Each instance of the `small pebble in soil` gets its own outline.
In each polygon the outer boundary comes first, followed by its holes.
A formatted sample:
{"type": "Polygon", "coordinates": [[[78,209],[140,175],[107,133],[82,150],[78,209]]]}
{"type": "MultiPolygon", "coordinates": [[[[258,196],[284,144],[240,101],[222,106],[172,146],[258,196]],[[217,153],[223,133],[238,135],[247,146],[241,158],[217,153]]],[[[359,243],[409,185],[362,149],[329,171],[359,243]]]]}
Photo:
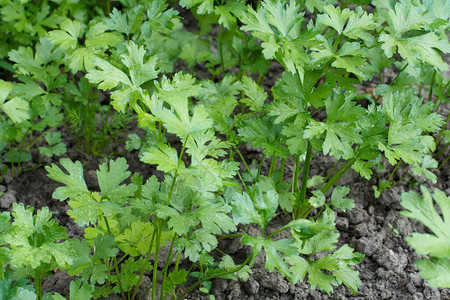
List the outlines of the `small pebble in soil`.
{"type": "Polygon", "coordinates": [[[354,244],[354,246],[358,252],[363,253],[367,256],[372,256],[378,250],[382,243],[386,235],[384,230],[382,230],[368,237],[363,237],[357,240],[352,241],[351,246],[354,244]]]}
{"type": "Polygon", "coordinates": [[[13,203],[16,203],[16,192],[13,190],[9,190],[3,194],[0,198],[0,207],[4,209],[9,209],[12,207],[13,203]]]}
{"type": "Polygon", "coordinates": [[[268,273],[261,281],[261,285],[265,288],[273,290],[283,294],[288,292],[289,291],[289,287],[286,281],[286,280],[281,274],[277,273],[268,273]]]}
{"type": "Polygon", "coordinates": [[[257,294],[259,290],[260,285],[256,280],[251,277],[250,277],[248,281],[245,283],[244,284],[244,288],[247,293],[252,294],[257,294]]]}

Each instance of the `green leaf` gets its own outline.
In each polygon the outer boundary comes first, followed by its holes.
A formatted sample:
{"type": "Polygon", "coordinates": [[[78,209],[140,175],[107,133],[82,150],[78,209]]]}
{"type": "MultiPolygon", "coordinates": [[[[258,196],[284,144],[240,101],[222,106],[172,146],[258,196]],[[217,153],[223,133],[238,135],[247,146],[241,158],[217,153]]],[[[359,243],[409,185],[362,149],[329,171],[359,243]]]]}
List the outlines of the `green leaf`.
{"type": "Polygon", "coordinates": [[[99,88],[104,90],[111,89],[115,87],[120,83],[122,83],[126,85],[131,86],[132,84],[130,80],[126,74],[106,61],[100,58],[96,58],[94,62],[95,66],[101,69],[100,70],[90,69],[86,77],[89,81],[93,83],[99,83],[99,88]]]}
{"type": "Polygon", "coordinates": [[[339,208],[344,211],[354,208],[355,205],[353,199],[347,198],[343,198],[350,192],[350,188],[349,188],[345,186],[337,186],[333,191],[331,198],[330,205],[332,205],[339,208]]]}
{"type": "Polygon", "coordinates": [[[233,208],[233,218],[236,224],[247,224],[254,223],[258,224],[262,229],[263,225],[263,220],[256,209],[249,195],[245,192],[242,194],[235,192],[230,196],[231,204],[233,208]]]}
{"type": "Polygon", "coordinates": [[[104,21],[108,28],[108,29],[129,35],[131,31],[131,24],[128,24],[127,15],[123,13],[116,8],[114,7],[112,11],[109,16],[109,18],[104,21]]]}
{"type": "Polygon", "coordinates": [[[364,80],[368,78],[368,75],[361,70],[367,63],[366,59],[368,52],[366,48],[361,48],[360,44],[356,42],[346,42],[341,46],[337,52],[333,48],[332,41],[319,34],[316,38],[320,43],[319,46],[310,48],[314,51],[311,54],[314,59],[313,63],[326,63],[330,61],[333,61],[331,65],[337,68],[342,68],[349,72],[358,76],[360,80],[364,80]]]}
{"type": "Polygon", "coordinates": [[[3,103],[2,108],[5,113],[10,117],[12,121],[16,123],[20,123],[30,118],[29,109],[29,103],[26,101],[18,97],[15,97],[5,103],[3,103]]]}
{"type": "Polygon", "coordinates": [[[55,155],[58,156],[63,154],[66,153],[67,149],[65,144],[61,142],[61,133],[59,132],[49,132],[44,136],[46,141],[49,146],[47,147],[39,147],[39,152],[44,155],[48,157],[51,157],[55,155]]]}
{"type": "Polygon", "coordinates": [[[446,194],[436,188],[432,196],[425,186],[421,186],[422,197],[415,192],[411,191],[401,195],[401,205],[408,211],[402,211],[401,214],[407,217],[416,219],[421,222],[431,230],[432,234],[412,232],[412,236],[404,239],[416,250],[418,254],[430,256],[428,258],[422,259],[415,261],[422,277],[428,280],[431,286],[435,287],[450,288],[450,236],[448,232],[450,216],[450,198],[445,195],[446,194]],[[440,208],[442,216],[437,212],[433,204],[433,199],[440,208]]]}
{"type": "Polygon", "coordinates": [[[317,23],[321,24],[325,26],[329,26],[333,28],[340,34],[343,32],[346,23],[349,17],[353,15],[352,11],[347,8],[341,11],[341,7],[336,7],[332,5],[328,5],[324,7],[324,14],[320,14],[317,18],[317,23]]]}
{"type": "Polygon", "coordinates": [[[450,226],[448,223],[450,219],[450,198],[445,195],[442,191],[435,189],[433,195],[423,186],[421,186],[422,197],[414,191],[401,194],[401,204],[407,211],[400,212],[404,216],[415,219],[421,222],[431,230],[434,234],[427,234],[413,233],[411,237],[405,238],[408,243],[421,255],[430,255],[431,257],[446,258],[450,257],[450,232],[446,229],[450,226]],[[433,202],[433,198],[440,207],[443,217],[440,216],[434,207],[433,202]]]}
{"type": "Polygon", "coordinates": [[[130,77],[132,82],[135,87],[139,87],[144,83],[151,80],[156,78],[159,72],[156,68],[157,68],[157,56],[152,56],[144,63],[144,58],[146,51],[143,46],[139,47],[133,42],[127,44],[127,49],[128,53],[121,56],[123,64],[128,67],[130,73],[130,77]]]}
{"type": "Polygon", "coordinates": [[[249,109],[257,112],[261,111],[267,98],[267,94],[262,87],[258,85],[249,77],[244,76],[242,79],[243,83],[245,84],[244,89],[244,94],[248,97],[240,100],[244,103],[251,108],[249,109]]]}
{"type": "Polygon", "coordinates": [[[75,281],[71,281],[70,286],[70,300],[75,300],[84,299],[88,300],[92,298],[92,294],[94,291],[94,286],[84,283],[79,279],[75,281]]]}
{"type": "Polygon", "coordinates": [[[12,83],[8,81],[3,81],[5,80],[0,79],[0,104],[3,104],[4,102],[7,98],[10,92],[12,91],[13,87],[12,83]]]}
{"type": "Polygon", "coordinates": [[[181,0],[179,4],[183,7],[189,9],[197,5],[199,5],[197,9],[197,13],[201,15],[203,15],[207,13],[212,13],[214,8],[214,1],[212,0],[181,0]]]}
{"type": "Polygon", "coordinates": [[[433,261],[426,259],[422,259],[416,260],[416,265],[422,278],[426,279],[431,287],[447,288],[450,288],[450,259],[441,258],[443,259],[434,258],[433,261]]]}
{"type": "Polygon", "coordinates": [[[60,47],[65,50],[74,49],[78,46],[78,38],[82,37],[83,31],[83,27],[80,21],[67,19],[62,22],[60,26],[62,30],[55,30],[48,33],[47,38],[50,41],[55,44],[59,44],[60,47]]]}
{"type": "Polygon", "coordinates": [[[186,139],[189,135],[199,131],[204,131],[212,127],[213,123],[208,114],[203,106],[198,104],[193,107],[192,117],[190,116],[188,103],[189,97],[197,96],[200,89],[200,85],[194,85],[195,79],[189,74],[183,74],[179,72],[174,75],[172,82],[164,76],[160,83],[157,85],[158,93],[158,97],[152,97],[152,102],[150,106],[151,111],[158,119],[162,121],[168,132],[176,134],[179,138],[186,139]],[[171,110],[165,107],[164,102],[170,104],[171,110]]]}
{"type": "Polygon", "coordinates": [[[133,196],[137,188],[134,184],[125,185],[121,185],[122,182],[129,178],[131,173],[128,169],[128,165],[125,158],[120,157],[115,160],[109,160],[109,166],[105,163],[100,165],[97,171],[97,176],[99,185],[102,192],[102,197],[107,197],[113,202],[121,203],[125,201],[129,197],[133,196]]]}
{"type": "Polygon", "coordinates": [[[271,272],[276,268],[279,272],[290,279],[291,274],[288,266],[281,255],[277,252],[288,256],[296,254],[297,250],[295,246],[293,246],[293,239],[282,239],[275,241],[267,239],[260,237],[254,237],[244,234],[242,240],[242,244],[251,246],[255,256],[264,248],[266,255],[266,260],[265,267],[271,272]]]}
{"type": "Polygon", "coordinates": [[[383,43],[382,47],[387,57],[391,57],[397,52],[410,64],[417,67],[421,62],[430,64],[440,71],[448,71],[448,64],[444,62],[438,50],[443,53],[450,53],[450,44],[447,37],[441,37],[433,32],[424,33],[424,30],[433,20],[432,14],[428,14],[419,7],[407,2],[397,2],[394,9],[390,9],[388,13],[389,33],[384,33],[380,34],[379,41],[383,43]],[[408,36],[412,31],[420,31],[424,34],[408,36]]]}
{"type": "Polygon", "coordinates": [[[353,253],[353,249],[348,246],[349,245],[345,245],[333,253],[333,257],[337,258],[339,260],[338,265],[338,269],[333,271],[333,273],[338,281],[343,283],[352,290],[355,294],[362,283],[358,276],[360,272],[352,270],[349,265],[354,265],[360,262],[365,256],[358,253],[353,253]]]}
{"type": "Polygon", "coordinates": [[[143,155],[140,160],[145,163],[152,164],[156,164],[158,170],[168,173],[172,171],[182,167],[183,162],[179,162],[177,150],[165,144],[161,144],[157,147],[152,147],[143,153],[143,155]]]}
{"type": "MultiPolygon", "coordinates": [[[[241,20],[245,25],[240,28],[245,31],[251,31],[252,35],[262,40],[263,54],[266,59],[272,59],[276,57],[276,53],[280,50],[288,49],[284,54],[289,59],[284,59],[289,62],[290,54],[289,47],[289,42],[291,42],[299,37],[300,27],[303,20],[303,13],[299,13],[300,6],[293,2],[286,4],[282,2],[269,0],[263,2],[260,9],[256,11],[250,6],[248,6],[248,13],[242,16],[241,20]],[[285,42],[288,46],[282,47],[285,42]]],[[[296,49],[295,54],[303,52],[296,49]]],[[[289,70],[295,73],[295,68],[289,70]]]]}
{"type": "Polygon", "coordinates": [[[264,148],[265,152],[265,155],[270,156],[275,155],[279,157],[285,158],[289,155],[288,150],[284,145],[284,137],[281,132],[282,125],[278,124],[274,124],[272,119],[266,117],[266,118],[259,117],[257,118],[252,118],[245,121],[243,126],[238,129],[238,133],[242,140],[242,141],[249,142],[252,146],[264,148]]]}
{"type": "Polygon", "coordinates": [[[111,257],[115,257],[117,254],[119,250],[116,246],[115,238],[114,235],[110,234],[104,234],[106,235],[99,234],[94,240],[94,244],[95,250],[94,254],[92,258],[93,261],[110,258],[111,257]]]}
{"type": "Polygon", "coordinates": [[[438,166],[438,162],[429,155],[425,155],[423,159],[423,161],[421,165],[413,165],[414,174],[419,175],[424,174],[426,178],[427,178],[436,185],[437,180],[437,176],[432,172],[427,169],[433,168],[437,168],[438,166]]]}
{"type": "Polygon", "coordinates": [[[53,164],[45,167],[48,174],[47,176],[54,180],[65,184],[65,186],[56,188],[52,196],[56,199],[63,201],[69,198],[72,199],[88,191],[84,178],[83,173],[83,169],[82,164],[78,161],[74,163],[68,158],[64,158],[60,160],[61,165],[70,173],[68,174],[64,173],[56,164],[53,164]]]}
{"type": "Polygon", "coordinates": [[[326,198],[325,200],[325,196],[320,190],[316,190],[312,192],[313,196],[311,196],[308,200],[309,203],[314,207],[320,207],[325,204],[326,198]]]}

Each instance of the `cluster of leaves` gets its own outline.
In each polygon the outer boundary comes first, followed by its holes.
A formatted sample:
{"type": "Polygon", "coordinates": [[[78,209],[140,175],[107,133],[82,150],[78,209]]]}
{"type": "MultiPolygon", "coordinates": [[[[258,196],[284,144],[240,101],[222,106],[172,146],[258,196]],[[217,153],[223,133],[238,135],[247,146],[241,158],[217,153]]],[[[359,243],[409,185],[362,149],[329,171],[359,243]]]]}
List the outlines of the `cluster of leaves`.
{"type": "MultiPolygon", "coordinates": [[[[372,1],[373,14],[360,7],[334,6],[336,1],[260,1],[256,8],[243,1],[182,0],[178,5],[191,11],[198,22],[198,32],[185,31],[176,10],[162,0],[147,1],[125,0],[109,14],[109,1],[88,19],[78,14],[92,5],[84,4],[67,10],[71,1],[21,2],[40,12],[46,6],[38,21],[29,20],[39,36],[7,52],[18,82],[0,81],[1,134],[6,161],[13,167],[28,159],[31,147],[37,143],[36,132],[46,139],[47,147],[38,148],[43,156],[60,155],[66,151],[57,127],[64,124],[77,145],[86,152],[97,155],[110,145],[114,136],[134,116],[147,135],[143,138],[131,134],[126,149],[139,149],[142,163],[153,165],[165,176],[160,180],[131,174],[124,157],[100,164],[97,174],[99,192],[87,189],[81,163],[66,159],[46,167],[50,178],[64,184],[53,192],[53,198],[69,203],[69,214],[84,231],[84,240],[66,240],[65,229],[50,220],[48,208],[33,216],[32,208],[14,207],[12,226],[9,213],[2,213],[0,221],[1,264],[8,264],[0,287],[19,293],[34,293],[38,299],[63,299],[60,295],[42,295],[41,279],[57,267],[80,279],[71,283],[70,299],[95,299],[115,293],[126,299],[135,299],[146,272],[151,272],[151,284],[144,293],[151,291],[153,299],[157,297],[157,284],[161,284],[160,297],[183,297],[198,286],[208,293],[213,277],[247,280],[257,256],[264,250],[266,269],[277,270],[293,283],[307,279],[313,289],[317,287],[330,294],[339,283],[356,292],[361,282],[352,267],[364,258],[346,244],[337,249],[339,235],[335,225],[336,209],[346,210],[354,207],[353,199],[346,198],[350,188],[334,185],[350,168],[368,180],[384,158],[395,167],[391,177],[374,188],[377,195],[390,186],[393,174],[402,162],[411,166],[414,173],[435,182],[437,178],[431,169],[438,167],[435,152],[440,139],[450,141],[445,122],[436,112],[440,104],[448,100],[448,79],[442,74],[449,69],[440,54],[450,52],[446,31],[449,25],[444,1],[372,1]],[[240,265],[218,248],[219,240],[236,236],[253,251],[240,265]],[[337,162],[327,175],[310,173],[310,165],[317,154],[333,156],[337,162]],[[274,60],[285,69],[269,93],[260,85],[274,60]],[[259,160],[247,162],[240,149],[245,143],[258,148],[263,152],[259,160]],[[279,207],[293,217],[279,228],[268,228],[279,207]],[[358,85],[375,79],[382,81],[370,93],[358,94],[358,85]],[[256,224],[261,230],[260,234],[234,233],[238,225],[256,224]],[[400,70],[398,76],[385,82],[383,70],[394,67],[400,70]],[[13,281],[11,268],[20,277],[34,278],[34,289],[24,281],[13,281]],[[193,71],[206,68],[211,77],[197,80],[193,71]],[[32,255],[39,253],[41,261],[16,256],[25,249],[32,255]],[[193,264],[187,270],[180,267],[182,255],[193,264]],[[111,96],[101,102],[96,89],[107,91],[111,96]],[[291,238],[277,240],[277,233],[287,230],[291,238]],[[317,16],[305,23],[305,9],[317,16]],[[162,258],[160,248],[169,245],[167,257],[162,258]],[[53,14],[47,10],[55,3],[62,4],[53,14]],[[293,173],[287,174],[287,161],[293,161],[293,173]],[[185,287],[190,276],[198,281],[185,287]],[[437,140],[430,134],[439,131],[437,140]],[[65,11],[70,18],[58,16],[65,11]]],[[[436,285],[429,275],[430,269],[444,267],[446,256],[429,248],[420,252],[433,260],[419,263],[422,275],[436,285]]],[[[416,194],[406,194],[404,202],[412,217],[422,220],[422,214],[407,203],[418,203],[416,194]]],[[[440,237],[433,244],[442,242],[444,224],[424,223],[440,237]]],[[[444,211],[442,194],[434,198],[444,211]]],[[[353,1],[368,6],[370,1],[353,1]]]]}

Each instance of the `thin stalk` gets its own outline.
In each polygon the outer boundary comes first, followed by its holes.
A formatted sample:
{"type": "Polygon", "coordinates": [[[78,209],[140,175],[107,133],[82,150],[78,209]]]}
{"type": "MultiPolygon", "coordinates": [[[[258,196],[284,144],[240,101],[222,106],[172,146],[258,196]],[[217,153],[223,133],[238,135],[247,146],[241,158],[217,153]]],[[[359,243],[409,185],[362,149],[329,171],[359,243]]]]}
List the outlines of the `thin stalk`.
{"type": "Polygon", "coordinates": [[[284,174],[285,165],[286,159],[284,158],[282,158],[280,166],[281,176],[281,181],[283,180],[284,174]]]}
{"type": "Polygon", "coordinates": [[[28,128],[25,134],[25,138],[21,141],[18,160],[17,170],[19,173],[20,175],[21,160],[24,146],[24,142],[26,138],[26,136],[29,132],[30,128],[29,130],[28,128]]]}
{"type": "Polygon", "coordinates": [[[149,261],[149,258],[151,254],[151,251],[155,237],[155,231],[154,229],[147,253],[147,258],[144,265],[141,270],[140,273],[139,279],[135,289],[131,298],[133,300],[135,299],[138,289],[143,279],[144,274],[146,269],[147,269],[149,261]]]}
{"type": "Polygon", "coordinates": [[[226,238],[237,237],[241,237],[244,235],[242,234],[228,234],[217,238],[217,240],[221,240],[226,238]]]}
{"type": "Polygon", "coordinates": [[[261,159],[259,163],[257,175],[256,181],[259,182],[260,178],[261,171],[263,162],[265,157],[264,151],[266,150],[264,149],[261,159]]]}
{"type": "Polygon", "coordinates": [[[390,182],[393,176],[400,165],[402,161],[401,159],[396,165],[394,169],[391,173],[389,178],[388,178],[387,182],[390,182]]]}
{"type": "Polygon", "coordinates": [[[110,0],[102,0],[104,1],[103,5],[103,9],[105,14],[105,16],[109,16],[111,10],[110,9],[110,0]]]}
{"type": "Polygon", "coordinates": [[[37,269],[35,272],[35,288],[38,300],[40,300],[42,297],[42,277],[39,271],[37,269]]]}
{"type": "Polygon", "coordinates": [[[397,185],[407,177],[411,175],[413,172],[410,172],[408,173],[398,180],[395,184],[390,187],[391,188],[395,187],[397,185]]]}
{"type": "Polygon", "coordinates": [[[446,158],[438,167],[438,169],[441,169],[444,164],[450,159],[450,156],[446,158]]]}
{"type": "MultiPolygon", "coordinates": [[[[158,270],[157,271],[159,256],[159,249],[161,240],[162,228],[159,227],[161,227],[158,223],[157,226],[157,231],[155,249],[155,254],[153,271],[152,284],[153,288],[152,289],[152,299],[155,299],[156,295],[156,286],[158,270]]],[[[161,292],[162,294],[162,289],[161,292]]]]}
{"type": "Polygon", "coordinates": [[[191,291],[201,284],[206,281],[233,273],[237,272],[240,270],[250,262],[253,257],[253,253],[239,266],[231,270],[222,272],[217,274],[206,277],[200,280],[196,283],[193,285],[182,294],[181,294],[179,298],[182,299],[191,291]]]}
{"type": "Polygon", "coordinates": [[[9,149],[10,153],[11,167],[11,174],[13,178],[15,177],[14,170],[15,172],[14,165],[14,159],[13,155],[12,144],[8,142],[9,149]]]}
{"type": "Polygon", "coordinates": [[[441,155],[441,154],[445,152],[445,151],[448,147],[450,144],[448,143],[444,145],[434,156],[436,158],[441,155]]]}
{"type": "MultiPolygon", "coordinates": [[[[303,171],[301,188],[299,197],[297,205],[299,206],[305,201],[307,188],[308,179],[309,177],[309,173],[311,158],[312,147],[310,142],[308,140],[307,142],[307,150],[305,160],[303,167],[303,171]]],[[[294,219],[297,219],[299,215],[299,212],[297,208],[294,212],[294,219]]]]}
{"type": "MultiPolygon", "coordinates": [[[[446,118],[445,123],[442,127],[437,137],[436,138],[435,143],[436,147],[439,143],[443,133],[447,126],[450,120],[450,113],[449,113],[446,118]]],[[[437,156],[441,154],[440,151],[435,155],[437,156]]]]}
{"type": "Polygon", "coordinates": [[[271,175],[276,166],[277,158],[274,154],[272,157],[271,163],[269,168],[268,177],[271,177],[271,175]]]}
{"type": "Polygon", "coordinates": [[[221,24],[219,27],[219,32],[218,49],[219,55],[221,67],[222,79],[225,75],[224,63],[223,52],[222,37],[223,31],[223,27],[221,24]]]}
{"type": "Polygon", "coordinates": [[[409,63],[407,63],[399,72],[392,81],[389,85],[392,86],[395,82],[401,73],[405,70],[409,63]]]}
{"type": "Polygon", "coordinates": [[[295,193],[299,190],[298,184],[298,180],[300,169],[300,157],[298,156],[295,161],[294,164],[294,168],[292,182],[292,192],[295,193]]]}
{"type": "MultiPolygon", "coordinates": [[[[126,299],[124,290],[121,282],[121,278],[116,257],[114,255],[113,259],[114,263],[114,267],[116,272],[119,285],[123,299],[126,299]]],[[[103,216],[105,223],[107,227],[107,230],[109,234],[112,234],[111,231],[108,220],[107,219],[105,216],[103,216]]]]}
{"type": "Polygon", "coordinates": [[[248,191],[247,187],[244,180],[243,179],[239,171],[237,171],[237,174],[240,180],[246,191],[248,191]]]}
{"type": "Polygon", "coordinates": [[[367,49],[371,49],[381,45],[383,44],[383,42],[379,42],[377,43],[376,43],[368,47],[367,48],[367,49]]]}
{"type": "Polygon", "coordinates": [[[175,239],[176,236],[174,234],[174,238],[173,236],[171,244],[166,260],[166,263],[163,270],[163,279],[161,290],[161,300],[162,298],[162,291],[164,290],[164,286],[166,281],[164,279],[167,278],[167,273],[169,264],[171,260],[170,259],[172,255],[173,247],[175,239]]]}
{"type": "MultiPolygon", "coordinates": [[[[445,95],[445,92],[449,85],[450,81],[449,79],[446,84],[442,90],[441,95],[445,95]]],[[[441,103],[441,101],[438,101],[440,102],[436,105],[435,106],[434,110],[436,113],[441,103]]]]}
{"type": "MultiPolygon", "coordinates": [[[[431,101],[433,94],[433,88],[435,81],[436,73],[436,69],[434,69],[431,82],[430,85],[430,87],[428,95],[428,101],[431,101]]],[[[436,97],[435,101],[434,99],[434,103],[436,106],[437,100],[438,98],[436,97]]]]}
{"type": "Polygon", "coordinates": [[[178,253],[177,258],[175,265],[175,269],[173,270],[178,271],[178,269],[181,257],[181,253],[178,253]]]}
{"type": "Polygon", "coordinates": [[[356,159],[352,158],[345,163],[332,177],[321,189],[322,193],[324,194],[341,178],[350,168],[356,159]]]}
{"type": "Polygon", "coordinates": [[[326,182],[334,171],[338,165],[342,160],[341,157],[333,166],[332,168],[324,180],[324,184],[325,186],[326,182]]]}
{"type": "Polygon", "coordinates": [[[237,150],[237,152],[239,156],[244,164],[248,172],[250,173],[250,169],[244,158],[239,150],[237,150]]]}

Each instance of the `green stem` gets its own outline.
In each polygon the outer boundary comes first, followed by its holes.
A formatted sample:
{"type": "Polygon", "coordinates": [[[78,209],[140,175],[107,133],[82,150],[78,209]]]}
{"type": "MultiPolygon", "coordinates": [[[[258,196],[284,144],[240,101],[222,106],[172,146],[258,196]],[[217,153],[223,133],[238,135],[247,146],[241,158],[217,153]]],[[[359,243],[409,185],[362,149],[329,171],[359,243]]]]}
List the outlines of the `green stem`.
{"type": "MultiPolygon", "coordinates": [[[[121,282],[121,278],[116,257],[114,256],[113,258],[115,271],[116,271],[118,283],[119,283],[119,287],[121,291],[122,296],[124,300],[126,299],[125,293],[121,282]]],[[[103,215],[104,220],[107,227],[107,230],[109,234],[112,234],[111,231],[108,220],[107,220],[106,216],[103,215]]]]}
{"type": "Polygon", "coordinates": [[[263,161],[264,163],[265,153],[264,155],[265,148],[262,154],[262,156],[259,163],[257,175],[256,181],[258,182],[260,181],[260,177],[263,161]]]}
{"type": "Polygon", "coordinates": [[[11,175],[14,179],[15,176],[14,171],[15,171],[14,166],[14,160],[13,153],[12,144],[8,142],[8,143],[10,154],[11,171],[11,175]]]}
{"type": "Polygon", "coordinates": [[[162,229],[158,221],[155,229],[157,229],[156,241],[155,248],[155,254],[153,270],[152,287],[153,285],[152,292],[152,299],[156,299],[156,291],[157,275],[157,271],[159,256],[159,250],[161,239],[162,229]]]}
{"type": "MultiPolygon", "coordinates": [[[[449,113],[446,118],[445,123],[442,127],[437,137],[436,136],[435,145],[437,146],[439,143],[443,133],[444,133],[445,130],[450,120],[450,113],[449,113]]],[[[437,156],[441,154],[440,150],[436,155],[437,156]]]]}
{"type": "Polygon", "coordinates": [[[400,165],[402,161],[401,159],[396,165],[394,169],[391,173],[389,178],[388,178],[387,182],[390,182],[393,176],[400,165]]]}
{"type": "Polygon", "coordinates": [[[221,24],[219,27],[219,32],[218,49],[221,66],[222,79],[225,75],[225,71],[224,64],[222,39],[223,30],[223,26],[221,24]]]}
{"type": "Polygon", "coordinates": [[[300,156],[297,156],[297,157],[294,163],[294,168],[292,182],[292,192],[294,193],[298,192],[299,189],[298,184],[298,180],[300,169],[300,156]]]}
{"type": "Polygon", "coordinates": [[[237,150],[237,152],[239,156],[244,164],[247,171],[247,172],[251,173],[250,170],[250,169],[244,158],[239,150],[237,150]]]}
{"type": "Polygon", "coordinates": [[[438,169],[442,169],[441,168],[450,158],[450,156],[446,158],[438,167],[438,169]]]}
{"type": "Polygon", "coordinates": [[[42,277],[39,270],[35,270],[35,281],[34,283],[37,296],[37,299],[40,300],[42,297],[42,277]]]}
{"type": "Polygon", "coordinates": [[[237,237],[241,237],[244,235],[242,234],[228,234],[217,238],[217,240],[221,240],[226,238],[237,237]]]}
{"type": "Polygon", "coordinates": [[[390,187],[391,188],[395,187],[397,185],[407,177],[411,175],[413,172],[410,172],[408,173],[398,180],[395,184],[390,187]]]}
{"type": "Polygon", "coordinates": [[[277,157],[274,154],[272,157],[271,163],[269,168],[268,177],[271,177],[271,175],[276,166],[277,157]]]}
{"type": "Polygon", "coordinates": [[[336,161],[336,162],[333,166],[329,173],[327,175],[325,179],[324,180],[324,185],[325,185],[327,181],[338,165],[342,160],[342,158],[340,158],[340,159],[336,161]]]}
{"type": "Polygon", "coordinates": [[[162,291],[164,291],[164,287],[166,282],[168,267],[171,260],[171,259],[173,248],[174,243],[175,239],[176,236],[174,234],[174,238],[173,236],[171,244],[166,260],[166,263],[163,270],[163,274],[162,281],[163,279],[161,290],[161,299],[163,298],[162,291]]]}
{"type": "MultiPolygon", "coordinates": [[[[428,95],[428,101],[431,101],[432,99],[433,92],[433,88],[435,81],[436,73],[436,69],[434,69],[431,82],[430,85],[430,87],[428,95]]],[[[436,96],[436,98],[433,103],[434,103],[435,106],[436,104],[438,99],[436,96]]]]}
{"type": "Polygon", "coordinates": [[[216,274],[203,278],[193,285],[182,294],[180,295],[179,299],[184,299],[184,295],[185,296],[191,291],[204,282],[216,278],[237,272],[243,268],[245,266],[251,261],[253,257],[253,252],[241,265],[236,268],[232,269],[233,270],[226,271],[216,274]]]}
{"type": "Polygon", "coordinates": [[[392,86],[395,82],[401,73],[405,70],[409,63],[407,63],[399,72],[392,81],[389,85],[392,86]]]}
{"type": "Polygon", "coordinates": [[[145,263],[140,271],[140,274],[139,279],[132,296],[131,299],[134,300],[136,296],[138,289],[143,279],[144,274],[146,269],[147,269],[152,248],[155,237],[155,231],[154,229],[147,253],[147,258],[145,262],[145,263]]]}
{"type": "MultiPolygon", "coordinates": [[[[303,167],[303,171],[301,188],[298,201],[297,203],[297,207],[300,207],[304,202],[306,197],[307,185],[309,176],[309,172],[311,159],[312,148],[311,144],[308,140],[307,143],[307,150],[305,159],[303,167]]],[[[299,211],[297,208],[294,212],[294,219],[298,219],[299,215],[299,211]]]]}
{"type": "Polygon", "coordinates": [[[284,176],[284,172],[286,159],[284,158],[282,158],[280,166],[281,175],[280,180],[282,181],[284,176]]]}
{"type": "Polygon", "coordinates": [[[350,168],[354,162],[356,158],[352,158],[345,163],[332,177],[321,189],[322,193],[325,194],[350,168]]]}

